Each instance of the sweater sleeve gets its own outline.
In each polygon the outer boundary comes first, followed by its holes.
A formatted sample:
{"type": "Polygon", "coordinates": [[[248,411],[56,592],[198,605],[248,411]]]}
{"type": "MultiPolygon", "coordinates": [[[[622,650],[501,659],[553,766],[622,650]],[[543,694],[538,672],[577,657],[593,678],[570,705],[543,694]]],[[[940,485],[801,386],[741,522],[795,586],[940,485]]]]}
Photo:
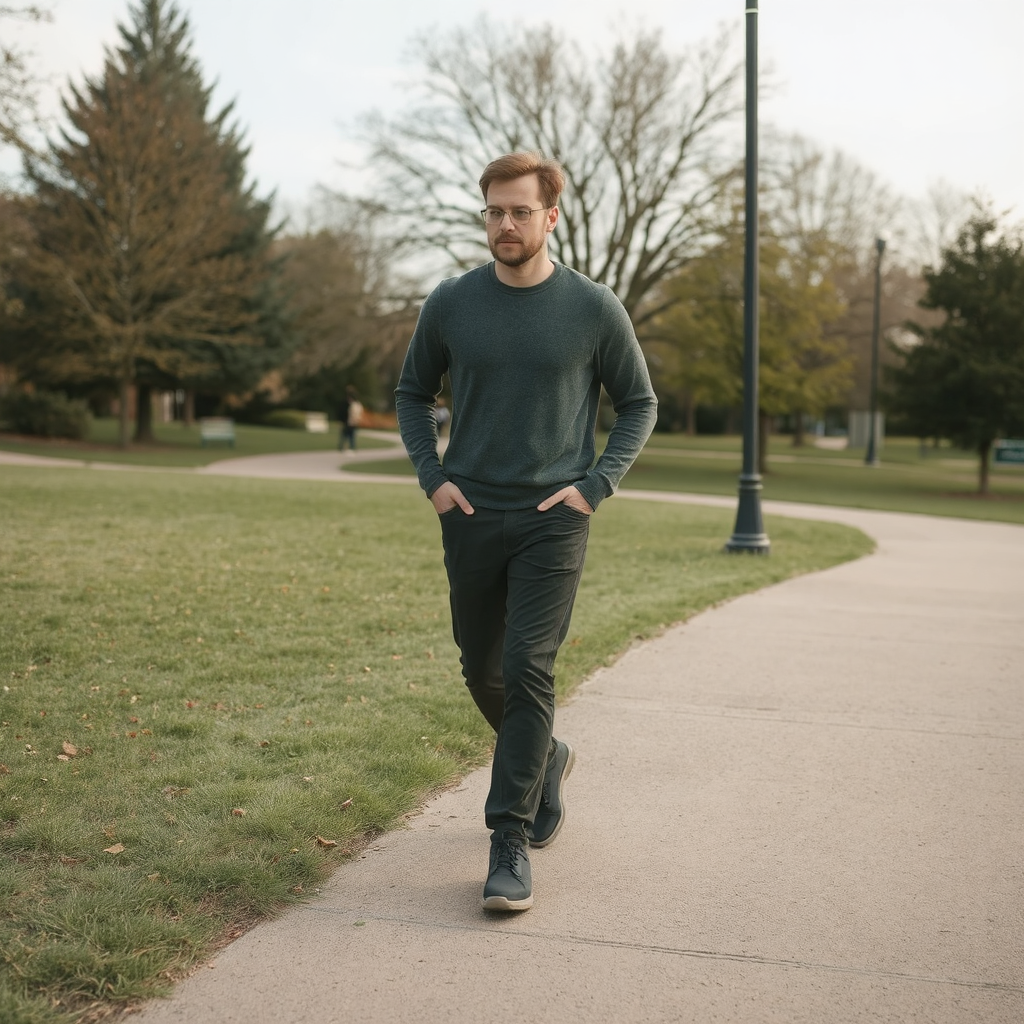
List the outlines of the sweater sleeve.
{"type": "Polygon", "coordinates": [[[628,314],[613,292],[609,288],[605,294],[599,331],[598,352],[600,381],[611,399],[616,418],[604,450],[592,468],[576,486],[592,508],[596,509],[602,499],[613,494],[624,475],[641,451],[652,431],[657,418],[657,402],[645,361],[628,314]]]}
{"type": "Polygon", "coordinates": [[[421,309],[396,390],[396,405],[400,434],[414,466],[421,486],[429,498],[447,479],[437,452],[438,434],[434,411],[437,396],[442,389],[442,378],[448,367],[440,330],[441,284],[428,297],[421,309]]]}

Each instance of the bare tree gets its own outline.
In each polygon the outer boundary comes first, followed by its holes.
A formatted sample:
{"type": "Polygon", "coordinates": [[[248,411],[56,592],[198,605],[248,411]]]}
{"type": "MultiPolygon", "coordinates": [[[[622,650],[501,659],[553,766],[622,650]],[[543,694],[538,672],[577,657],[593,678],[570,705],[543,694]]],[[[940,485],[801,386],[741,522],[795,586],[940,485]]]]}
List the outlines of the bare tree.
{"type": "Polygon", "coordinates": [[[765,145],[762,178],[764,190],[764,215],[781,243],[807,261],[819,263],[825,272],[841,262],[869,262],[875,239],[883,230],[889,235],[906,233],[899,220],[903,203],[874,173],[840,151],[824,152],[816,143],[797,135],[769,135],[765,145]]]}
{"type": "Polygon", "coordinates": [[[732,127],[742,107],[742,62],[733,51],[732,32],[723,30],[718,37],[683,54],[667,53],[657,32],[639,31],[614,43],[609,53],[592,58],[552,28],[498,26],[484,18],[470,28],[419,37],[413,51],[423,68],[420,103],[392,122],[374,114],[365,126],[388,209],[400,217],[408,252],[441,254],[458,267],[472,266],[486,252],[476,212],[481,202],[476,182],[485,164],[505,151],[537,150],[562,162],[568,181],[551,250],[560,261],[612,287],[638,325],[658,313],[658,302],[651,303],[657,283],[686,264],[712,232],[717,200],[738,166],[740,139],[732,127]]]}
{"type": "MultiPolygon", "coordinates": [[[[830,283],[843,311],[825,324],[825,339],[844,339],[853,360],[848,392],[836,398],[854,408],[866,409],[869,401],[876,237],[886,238],[880,311],[883,334],[895,334],[915,311],[925,285],[920,275],[918,207],[892,191],[876,174],[840,151],[825,152],[815,143],[799,136],[769,136],[764,148],[765,220],[783,247],[811,273],[830,283]]],[[[894,360],[886,345],[880,352],[884,363],[894,360]]]]}
{"type": "Polygon", "coordinates": [[[937,267],[941,263],[944,252],[954,244],[961,230],[980,205],[984,207],[984,200],[957,188],[943,179],[937,179],[929,188],[924,200],[915,204],[911,211],[914,230],[911,253],[917,266],[937,267]]]}

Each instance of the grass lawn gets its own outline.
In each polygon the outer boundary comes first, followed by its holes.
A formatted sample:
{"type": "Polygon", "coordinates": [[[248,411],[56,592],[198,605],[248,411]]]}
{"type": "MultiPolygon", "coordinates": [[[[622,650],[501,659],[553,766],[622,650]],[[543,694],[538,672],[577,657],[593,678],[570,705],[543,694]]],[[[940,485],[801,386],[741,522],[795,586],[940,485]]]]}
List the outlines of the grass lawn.
{"type": "MultiPolygon", "coordinates": [[[[948,447],[929,448],[923,457],[916,439],[887,439],[877,469],[864,466],[864,450],[837,451],[807,446],[795,450],[787,437],[773,437],[770,442],[769,472],[763,479],[763,498],[770,499],[1024,523],[1024,465],[992,465],[990,481],[991,493],[986,499],[976,496],[978,464],[975,455],[948,447]]],[[[654,434],[622,483],[625,488],[676,491],[736,496],[741,465],[741,440],[737,437],[654,434]]],[[[359,472],[413,472],[406,459],[359,464],[359,472]]]]}
{"type": "MultiPolygon", "coordinates": [[[[0,1020],[7,1024],[89,1021],[162,991],[216,946],[284,905],[314,896],[324,876],[374,835],[398,825],[431,794],[487,760],[492,737],[464,691],[451,635],[436,516],[417,490],[165,474],[0,467],[0,908],[0,1020]]],[[[729,511],[655,503],[609,502],[594,521],[590,553],[571,632],[558,666],[561,694],[635,642],[726,598],[869,551],[868,538],[846,527],[769,518],[771,558],[722,555],[733,522],[729,511]]]]}
{"type": "MultiPolygon", "coordinates": [[[[329,434],[318,434],[297,430],[241,424],[235,426],[236,438],[234,447],[222,442],[212,442],[203,448],[198,425],[187,427],[181,423],[153,424],[157,443],[148,445],[134,444],[126,451],[117,447],[118,421],[109,418],[92,420],[88,438],[81,442],[58,439],[44,439],[0,433],[0,450],[41,456],[100,462],[171,467],[188,467],[203,466],[225,458],[304,451],[335,450],[338,445],[338,425],[332,422],[329,434]]],[[[360,448],[389,448],[388,442],[379,440],[361,431],[358,440],[360,448]]]]}

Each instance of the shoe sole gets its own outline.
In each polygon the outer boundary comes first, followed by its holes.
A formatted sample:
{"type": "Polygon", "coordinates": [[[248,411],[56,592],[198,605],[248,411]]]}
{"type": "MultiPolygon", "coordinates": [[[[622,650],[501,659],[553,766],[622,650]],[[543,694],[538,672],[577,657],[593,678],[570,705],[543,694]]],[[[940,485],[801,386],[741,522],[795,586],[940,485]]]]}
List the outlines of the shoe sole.
{"type": "Polygon", "coordinates": [[[496,896],[484,897],[483,902],[483,908],[486,910],[507,912],[512,911],[526,910],[532,907],[533,901],[532,893],[529,897],[521,900],[510,900],[502,896],[496,896]]]}
{"type": "MultiPolygon", "coordinates": [[[[562,813],[557,824],[550,835],[542,841],[530,840],[530,849],[541,849],[553,842],[558,835],[566,819],[566,812],[564,798],[562,804],[562,813]]],[[[559,781],[559,791],[572,770],[575,762],[575,749],[567,743],[569,753],[559,781]]]]}

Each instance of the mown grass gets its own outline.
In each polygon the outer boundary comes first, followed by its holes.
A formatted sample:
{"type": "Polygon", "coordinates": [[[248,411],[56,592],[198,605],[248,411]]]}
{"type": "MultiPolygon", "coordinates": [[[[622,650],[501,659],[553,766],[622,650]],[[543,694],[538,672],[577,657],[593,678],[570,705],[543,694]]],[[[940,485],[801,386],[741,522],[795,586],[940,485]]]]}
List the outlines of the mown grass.
{"type": "MultiPolygon", "coordinates": [[[[864,466],[864,450],[830,450],[807,446],[793,449],[788,438],[774,436],[770,442],[769,472],[763,478],[763,498],[768,499],[1024,523],[1024,466],[998,464],[991,467],[990,496],[977,496],[977,456],[946,446],[921,448],[917,440],[902,438],[886,439],[879,468],[864,466]]],[[[736,496],[741,462],[741,440],[736,437],[655,434],[622,482],[624,488],[675,491],[736,496]]],[[[407,458],[359,464],[359,473],[413,473],[407,458]]]]}
{"type": "MultiPolygon", "coordinates": [[[[0,947],[0,1021],[15,1024],[92,1020],[160,992],[221,942],[291,902],[312,897],[326,873],[358,852],[366,839],[401,823],[426,797],[487,759],[492,738],[464,691],[451,635],[436,516],[416,488],[265,481],[169,474],[0,467],[0,947]]],[[[773,545],[770,559],[722,555],[733,522],[730,511],[612,500],[595,517],[588,563],[571,633],[557,667],[561,694],[639,639],[733,595],[861,555],[871,547],[862,533],[832,525],[768,519],[773,545]]]]}
{"type": "MultiPolygon", "coordinates": [[[[329,451],[338,448],[338,425],[332,422],[329,433],[317,434],[299,430],[243,424],[235,425],[236,438],[233,447],[224,442],[209,442],[204,448],[198,425],[187,426],[179,422],[154,424],[155,444],[133,444],[126,451],[117,446],[119,423],[110,417],[91,420],[89,436],[81,442],[62,439],[45,439],[0,433],[0,450],[32,455],[96,462],[169,467],[189,467],[202,466],[227,458],[306,451],[329,451]]],[[[392,447],[387,441],[378,440],[365,431],[359,431],[358,446],[367,449],[392,447]]]]}

